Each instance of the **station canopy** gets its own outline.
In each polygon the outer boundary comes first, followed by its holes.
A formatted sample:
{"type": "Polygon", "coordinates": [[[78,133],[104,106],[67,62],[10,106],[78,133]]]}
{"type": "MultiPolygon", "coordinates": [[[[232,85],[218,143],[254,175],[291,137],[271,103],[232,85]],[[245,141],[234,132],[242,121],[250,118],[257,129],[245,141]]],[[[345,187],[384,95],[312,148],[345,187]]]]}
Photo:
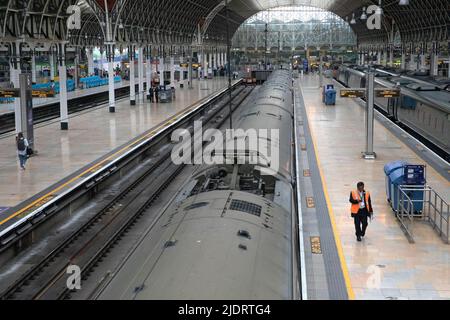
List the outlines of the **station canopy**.
{"type": "Polygon", "coordinates": [[[374,1],[366,0],[227,0],[227,6],[224,0],[0,0],[0,29],[3,41],[22,39],[59,41],[67,40],[74,45],[101,45],[108,41],[119,43],[186,44],[192,43],[200,30],[210,43],[225,43],[226,35],[226,17],[228,12],[229,30],[232,36],[243,22],[260,11],[282,6],[310,6],[325,9],[350,22],[355,16],[355,24],[350,24],[360,43],[385,42],[389,34],[394,30],[400,34],[402,41],[408,42],[427,41],[445,41],[449,39],[450,17],[448,0],[378,0],[374,1]],[[361,19],[362,13],[369,6],[382,4],[382,29],[369,30],[366,25],[366,21],[361,19]],[[67,19],[72,18],[77,10],[72,8],[80,8],[80,29],[67,30],[67,19]],[[399,4],[407,1],[407,5],[399,4]],[[112,26],[109,31],[108,25],[112,26]]]}

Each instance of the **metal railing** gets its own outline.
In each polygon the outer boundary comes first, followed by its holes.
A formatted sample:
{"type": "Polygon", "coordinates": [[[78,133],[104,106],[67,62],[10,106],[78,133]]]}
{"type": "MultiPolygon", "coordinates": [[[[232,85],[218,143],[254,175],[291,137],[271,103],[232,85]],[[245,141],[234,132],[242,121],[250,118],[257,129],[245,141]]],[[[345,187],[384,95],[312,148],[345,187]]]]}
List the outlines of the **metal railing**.
{"type": "Polygon", "coordinates": [[[407,185],[409,186],[400,186],[398,189],[398,206],[396,212],[396,216],[404,229],[411,243],[414,242],[413,231],[414,219],[422,219],[428,222],[438,234],[445,243],[450,244],[450,206],[434,189],[427,185],[422,186],[407,185]],[[415,193],[413,197],[411,195],[415,193]]]}

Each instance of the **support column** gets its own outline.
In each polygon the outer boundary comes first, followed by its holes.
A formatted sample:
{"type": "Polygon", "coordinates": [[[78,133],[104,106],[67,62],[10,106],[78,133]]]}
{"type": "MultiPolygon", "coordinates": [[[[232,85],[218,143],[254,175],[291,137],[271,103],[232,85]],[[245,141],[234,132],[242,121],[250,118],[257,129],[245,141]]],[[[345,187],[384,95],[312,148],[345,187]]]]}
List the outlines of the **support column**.
{"type": "MultiPolygon", "coordinates": [[[[20,83],[19,76],[21,72],[20,67],[20,42],[12,42],[11,45],[10,68],[10,80],[15,88],[20,88],[20,83]]],[[[15,98],[14,100],[15,120],[15,124],[16,134],[23,131],[22,128],[21,113],[20,102],[20,98],[15,98]]]]}
{"type": "Polygon", "coordinates": [[[98,75],[102,77],[103,75],[103,48],[100,47],[100,57],[97,64],[98,71],[98,75]]]}
{"type": "Polygon", "coordinates": [[[193,77],[192,66],[193,54],[191,50],[190,55],[188,58],[188,85],[189,89],[192,89],[193,87],[193,77]]]}
{"type": "Polygon", "coordinates": [[[135,87],[135,50],[133,45],[132,45],[128,47],[129,62],[129,66],[130,70],[129,74],[130,80],[130,105],[135,105],[136,103],[136,99],[135,94],[136,96],[135,87]]]}
{"type": "Polygon", "coordinates": [[[58,65],[59,79],[60,95],[59,93],[60,99],[60,104],[61,126],[61,130],[68,130],[69,126],[67,96],[67,79],[66,58],[65,56],[66,52],[65,43],[61,43],[57,45],[58,49],[58,65]]]}
{"type": "Polygon", "coordinates": [[[79,81],[79,66],[78,68],[79,62],[79,55],[78,48],[74,49],[76,50],[74,61],[74,77],[75,89],[79,88],[78,87],[79,81]]]}
{"type": "Polygon", "coordinates": [[[107,44],[107,50],[106,55],[107,53],[108,69],[108,82],[109,102],[109,112],[114,113],[115,111],[115,94],[114,73],[114,54],[115,48],[114,43],[111,43],[107,44]]]}
{"type": "Polygon", "coordinates": [[[380,65],[381,65],[382,56],[382,52],[383,51],[379,50],[377,52],[377,64],[380,65]]]}
{"type": "Polygon", "coordinates": [[[394,60],[394,48],[393,44],[390,44],[389,47],[389,63],[390,67],[393,67],[394,63],[393,58],[394,60]]]}
{"type": "Polygon", "coordinates": [[[36,60],[35,51],[33,50],[31,50],[31,67],[32,83],[37,83],[36,68],[36,60]]]}
{"type": "Polygon", "coordinates": [[[94,73],[94,63],[93,48],[88,48],[87,47],[86,52],[88,63],[88,76],[93,75],[94,73]]]}
{"type": "Polygon", "coordinates": [[[388,52],[387,47],[386,47],[383,52],[383,65],[386,67],[388,63],[388,52]]]}
{"type": "Polygon", "coordinates": [[[367,96],[366,103],[366,147],[365,152],[363,152],[363,159],[375,159],[376,155],[374,151],[374,143],[373,145],[374,137],[374,73],[366,73],[366,98],[367,96]]]}
{"type": "Polygon", "coordinates": [[[439,49],[439,45],[437,42],[433,42],[431,56],[430,75],[435,76],[439,75],[438,74],[438,65],[439,49]]]}
{"type": "Polygon", "coordinates": [[[49,56],[50,74],[50,80],[53,81],[54,81],[55,75],[55,54],[51,46],[50,48],[49,56]]]}
{"type": "Polygon", "coordinates": [[[409,63],[409,69],[412,70],[416,70],[416,66],[417,64],[415,60],[416,58],[416,51],[414,46],[412,45],[414,44],[410,44],[409,47],[410,56],[409,63]]]}
{"type": "Polygon", "coordinates": [[[170,58],[170,68],[171,76],[170,80],[172,88],[173,87],[175,87],[175,57],[172,55],[170,58]]]}
{"type": "Polygon", "coordinates": [[[401,50],[401,69],[404,70],[406,69],[406,53],[404,45],[402,45],[401,50]]]}
{"type": "Polygon", "coordinates": [[[209,74],[209,69],[211,69],[212,76],[214,76],[213,69],[213,65],[212,52],[209,52],[209,58],[208,67],[207,74],[209,74]]]}
{"type": "Polygon", "coordinates": [[[143,48],[140,46],[138,49],[138,90],[139,88],[138,100],[143,102],[145,94],[144,89],[144,63],[143,48]]]}
{"type": "Polygon", "coordinates": [[[180,56],[180,81],[179,79],[180,88],[184,88],[184,76],[185,68],[181,65],[185,63],[184,55],[184,51],[180,56]]]}
{"type": "Polygon", "coordinates": [[[419,60],[419,70],[424,71],[426,70],[426,47],[424,43],[422,43],[421,48],[421,50],[419,60]]]}
{"type": "Polygon", "coordinates": [[[165,60],[162,54],[161,55],[159,59],[159,72],[160,72],[159,76],[160,80],[160,85],[164,85],[164,80],[165,64],[165,60]]]}
{"type": "Polygon", "coordinates": [[[151,48],[148,46],[147,45],[146,52],[146,76],[147,90],[146,88],[147,96],[147,100],[150,100],[150,97],[149,90],[152,84],[151,79],[152,70],[151,59],[151,48]]]}

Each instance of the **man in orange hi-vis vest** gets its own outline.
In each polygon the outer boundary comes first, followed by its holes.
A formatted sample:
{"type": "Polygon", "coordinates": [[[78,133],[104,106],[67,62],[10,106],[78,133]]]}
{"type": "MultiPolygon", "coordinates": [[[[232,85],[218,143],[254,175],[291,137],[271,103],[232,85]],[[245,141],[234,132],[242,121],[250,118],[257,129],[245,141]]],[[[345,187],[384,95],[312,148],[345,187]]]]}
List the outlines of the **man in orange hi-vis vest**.
{"type": "Polygon", "coordinates": [[[361,238],[365,236],[365,234],[368,224],[368,217],[373,215],[373,211],[370,194],[368,191],[365,191],[364,184],[363,182],[358,182],[357,186],[357,190],[352,191],[350,194],[351,211],[351,215],[354,219],[357,241],[361,241],[361,238]]]}

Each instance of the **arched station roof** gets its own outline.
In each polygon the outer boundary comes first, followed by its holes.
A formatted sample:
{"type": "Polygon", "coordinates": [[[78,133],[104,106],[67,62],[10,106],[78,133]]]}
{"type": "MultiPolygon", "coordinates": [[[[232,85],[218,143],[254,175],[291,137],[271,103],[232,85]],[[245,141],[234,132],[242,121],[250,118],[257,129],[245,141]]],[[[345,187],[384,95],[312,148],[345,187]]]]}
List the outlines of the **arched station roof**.
{"type": "MultiPolygon", "coordinates": [[[[3,41],[26,39],[43,41],[47,40],[54,41],[67,40],[76,45],[101,45],[107,40],[106,15],[112,22],[111,34],[114,42],[121,43],[139,42],[150,44],[189,44],[194,40],[199,24],[206,26],[204,33],[208,35],[208,42],[225,44],[226,33],[224,0],[0,0],[0,34],[3,41]],[[78,5],[81,9],[81,30],[67,31],[66,21],[70,14],[66,10],[73,5],[78,5]]],[[[351,25],[357,36],[359,43],[386,42],[388,32],[390,32],[393,21],[404,42],[433,41],[445,41],[449,39],[450,19],[449,0],[410,0],[408,6],[399,6],[399,0],[382,0],[383,15],[383,28],[379,30],[368,30],[364,22],[359,19],[363,8],[379,2],[368,0],[228,0],[231,36],[245,20],[259,11],[281,6],[307,5],[321,8],[335,13],[341,17],[350,19],[355,12],[357,23],[351,25]]]]}

